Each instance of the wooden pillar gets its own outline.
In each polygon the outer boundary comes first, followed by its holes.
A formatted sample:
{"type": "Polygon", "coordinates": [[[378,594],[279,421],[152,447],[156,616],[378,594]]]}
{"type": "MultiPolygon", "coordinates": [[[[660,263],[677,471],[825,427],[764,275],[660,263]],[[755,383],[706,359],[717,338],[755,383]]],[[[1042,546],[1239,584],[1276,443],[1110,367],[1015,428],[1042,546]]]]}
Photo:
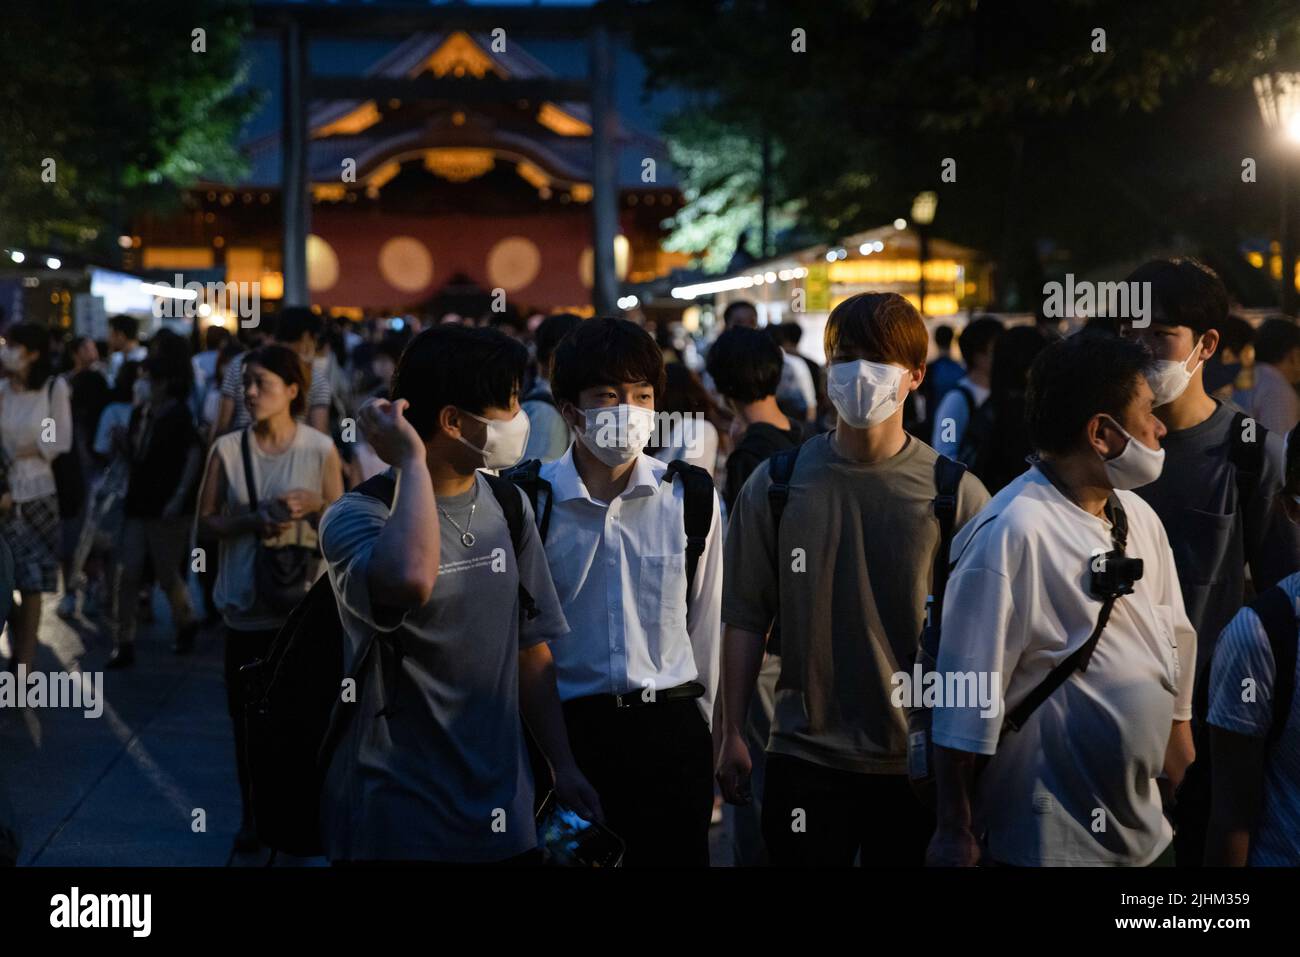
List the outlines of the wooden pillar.
{"type": "Polygon", "coordinates": [[[288,17],[281,31],[282,88],[282,199],[283,205],[282,264],[284,288],[282,306],[310,306],[307,278],[306,245],[310,227],[310,192],[307,126],[309,60],[307,34],[296,18],[288,17]]]}
{"type": "Polygon", "coordinates": [[[618,229],[618,208],[616,174],[616,115],[613,99],[613,60],[608,30],[603,24],[593,27],[589,37],[589,65],[591,92],[593,167],[593,304],[597,315],[617,315],[618,282],[615,268],[614,245],[618,229]]]}

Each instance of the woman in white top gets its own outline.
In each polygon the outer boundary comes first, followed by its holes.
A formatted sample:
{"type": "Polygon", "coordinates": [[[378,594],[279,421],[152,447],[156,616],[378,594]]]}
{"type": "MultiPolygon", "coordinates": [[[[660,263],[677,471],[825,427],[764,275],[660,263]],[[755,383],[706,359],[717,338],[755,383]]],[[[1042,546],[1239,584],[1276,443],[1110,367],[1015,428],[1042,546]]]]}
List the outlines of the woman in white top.
{"type": "Polygon", "coordinates": [[[69,386],[61,377],[53,377],[48,328],[32,323],[19,323],[7,331],[0,357],[6,381],[0,392],[0,445],[7,463],[6,480],[0,490],[0,532],[13,553],[15,564],[15,588],[20,594],[20,602],[11,613],[11,654],[13,667],[24,665],[30,668],[35,658],[42,593],[58,591],[59,507],[51,461],[72,448],[72,422],[69,386]]]}
{"type": "MultiPolygon", "coordinates": [[[[244,816],[235,849],[250,850],[257,846],[251,815],[243,715],[245,702],[238,669],[265,655],[289,613],[258,592],[257,565],[259,545],[265,548],[304,547],[318,551],[316,528],[324,509],[342,495],[342,476],[338,454],[330,437],[294,419],[307,405],[307,368],[295,352],[281,345],[268,345],[249,353],[243,364],[244,401],[254,423],[247,429],[225,434],[213,443],[199,500],[198,519],[200,534],[219,541],[218,574],[213,596],[226,625],[225,670],[228,706],[233,723],[244,816]],[[244,462],[245,434],[258,506],[252,509],[244,462]]],[[[313,570],[307,571],[307,584],[316,579],[313,570]]]]}

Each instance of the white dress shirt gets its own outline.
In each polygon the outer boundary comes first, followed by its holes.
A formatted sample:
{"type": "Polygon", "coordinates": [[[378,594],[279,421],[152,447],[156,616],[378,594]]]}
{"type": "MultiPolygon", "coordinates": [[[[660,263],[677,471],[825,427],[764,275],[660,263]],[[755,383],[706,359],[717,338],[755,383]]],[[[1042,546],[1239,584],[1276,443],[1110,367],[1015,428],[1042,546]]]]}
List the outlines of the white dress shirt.
{"type": "Polygon", "coordinates": [[[691,594],[687,596],[682,482],[663,482],[667,464],[643,454],[635,460],[626,489],[610,503],[593,500],[576,469],[572,445],[562,458],[541,467],[541,477],[550,483],[553,501],[545,548],[548,562],[570,633],[552,645],[561,700],[597,694],[643,693],[650,688],[663,691],[694,680],[705,686],[705,695],[697,701],[710,724],[719,671],[722,570],[720,506],[714,493],[713,516],[703,553],[699,559],[691,594]]]}

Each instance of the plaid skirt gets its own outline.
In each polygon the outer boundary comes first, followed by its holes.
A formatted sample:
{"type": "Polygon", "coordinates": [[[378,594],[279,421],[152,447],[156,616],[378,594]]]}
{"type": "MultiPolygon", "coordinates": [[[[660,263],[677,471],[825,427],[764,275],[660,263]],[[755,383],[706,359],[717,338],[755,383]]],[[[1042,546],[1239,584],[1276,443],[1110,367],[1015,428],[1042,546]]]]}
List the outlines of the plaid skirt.
{"type": "Polygon", "coordinates": [[[8,513],[0,518],[0,532],[12,551],[15,570],[15,589],[22,592],[57,592],[59,585],[59,568],[58,553],[60,530],[57,495],[50,495],[23,503],[14,504],[8,513]]]}

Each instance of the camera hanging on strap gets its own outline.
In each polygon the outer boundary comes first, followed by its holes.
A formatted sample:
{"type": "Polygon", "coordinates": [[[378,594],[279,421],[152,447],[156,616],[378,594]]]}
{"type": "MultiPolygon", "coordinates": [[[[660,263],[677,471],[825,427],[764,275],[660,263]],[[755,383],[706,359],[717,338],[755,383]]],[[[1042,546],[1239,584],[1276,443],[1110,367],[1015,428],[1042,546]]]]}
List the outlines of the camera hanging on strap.
{"type": "MultiPolygon", "coordinates": [[[[1089,593],[1103,602],[1094,628],[1088,639],[1053,670],[1005,719],[1002,730],[1002,737],[1010,731],[1019,731],[1043,702],[1076,671],[1085,671],[1118,598],[1133,592],[1135,583],[1144,575],[1142,559],[1127,557],[1125,553],[1128,534],[1127,517],[1117,495],[1112,490],[1104,507],[1104,512],[1111,526],[1112,550],[1089,560],[1089,593]]],[[[1054,481],[1050,473],[1044,472],[1054,481]]]]}

